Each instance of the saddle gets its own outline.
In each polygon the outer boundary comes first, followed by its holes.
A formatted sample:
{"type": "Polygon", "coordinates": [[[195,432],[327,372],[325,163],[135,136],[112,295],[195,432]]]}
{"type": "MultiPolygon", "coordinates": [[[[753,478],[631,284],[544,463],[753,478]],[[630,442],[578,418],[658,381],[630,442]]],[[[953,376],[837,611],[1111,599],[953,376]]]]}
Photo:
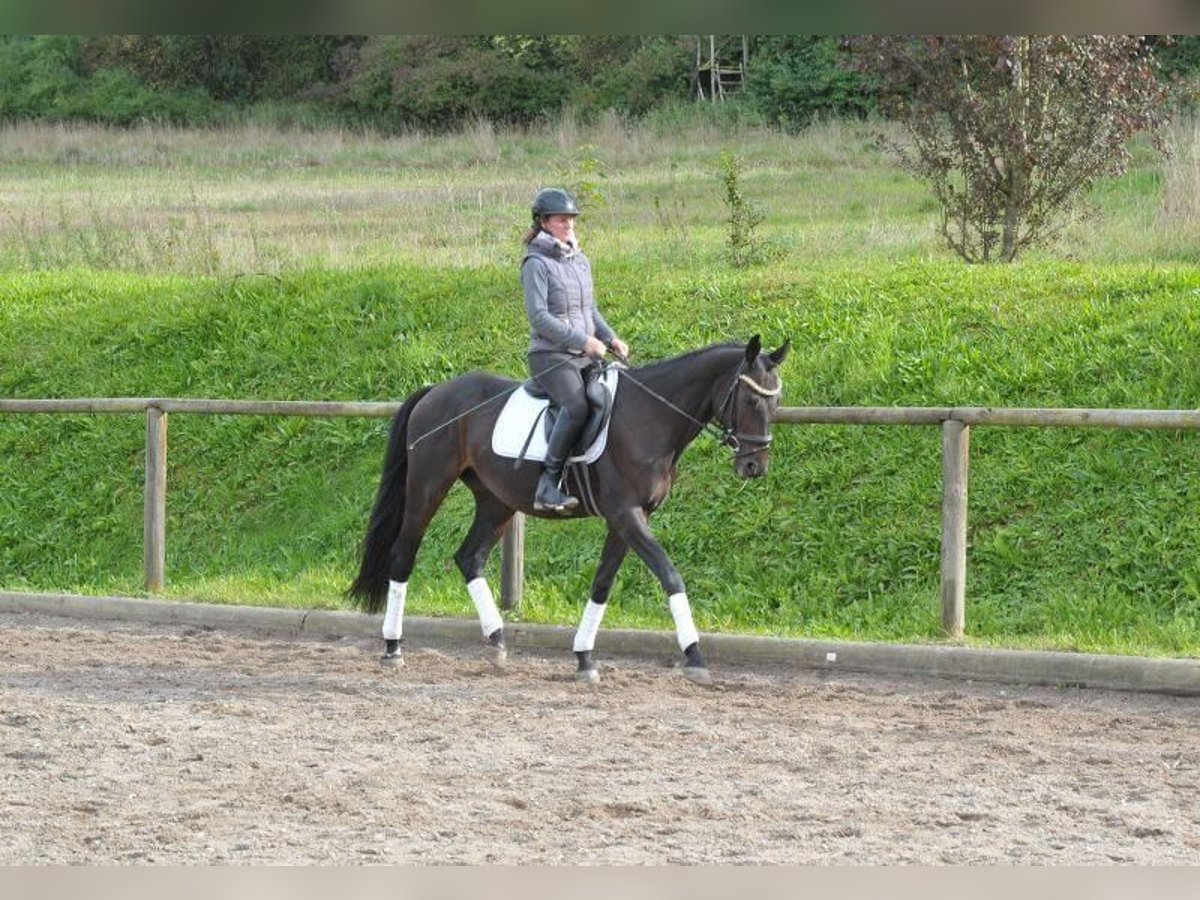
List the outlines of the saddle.
{"type": "MultiPolygon", "coordinates": [[[[492,449],[495,455],[520,461],[539,462],[544,459],[549,435],[558,412],[557,408],[550,408],[548,396],[530,379],[512,393],[501,411],[492,435],[492,449]]],[[[585,378],[585,387],[589,403],[589,417],[571,453],[570,462],[592,463],[603,453],[607,442],[607,431],[618,381],[618,371],[611,367],[601,373],[589,369],[585,378]]]]}
{"type": "MultiPolygon", "coordinates": [[[[588,401],[589,411],[585,426],[581,430],[578,438],[570,453],[571,457],[581,456],[595,441],[604,427],[611,413],[612,403],[612,395],[604,383],[599,377],[601,367],[594,365],[583,370],[586,397],[588,401]]],[[[548,395],[532,378],[523,383],[523,390],[535,399],[547,401],[547,408],[542,418],[544,424],[543,435],[548,440],[561,409],[550,400],[548,395]]]]}

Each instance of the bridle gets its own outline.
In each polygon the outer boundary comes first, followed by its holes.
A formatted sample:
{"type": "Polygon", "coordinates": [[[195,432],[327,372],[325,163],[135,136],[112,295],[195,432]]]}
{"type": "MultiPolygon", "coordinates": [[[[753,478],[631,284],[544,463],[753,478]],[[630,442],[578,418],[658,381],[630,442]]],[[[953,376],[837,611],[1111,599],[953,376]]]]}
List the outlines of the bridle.
{"type": "Polygon", "coordinates": [[[736,420],[736,396],[739,385],[746,385],[761,396],[768,397],[778,396],[782,389],[782,382],[774,389],[764,388],[745,373],[746,361],[744,357],[739,363],[721,403],[708,421],[703,422],[631,376],[625,368],[619,368],[619,374],[671,409],[695,424],[702,430],[712,435],[719,445],[730,447],[734,460],[759,453],[771,445],[773,438],[771,434],[745,434],[738,431],[736,420]]]}
{"type": "Polygon", "coordinates": [[[768,389],[757,383],[745,373],[746,360],[742,359],[739,364],[721,405],[715,422],[711,419],[706,426],[706,430],[711,427],[716,438],[721,445],[730,447],[735,460],[761,452],[771,445],[773,438],[772,434],[744,434],[737,430],[737,410],[736,395],[739,385],[744,384],[761,396],[767,397],[778,396],[782,389],[782,380],[775,389],[768,389]],[[725,424],[721,423],[721,418],[725,418],[725,424]]]}

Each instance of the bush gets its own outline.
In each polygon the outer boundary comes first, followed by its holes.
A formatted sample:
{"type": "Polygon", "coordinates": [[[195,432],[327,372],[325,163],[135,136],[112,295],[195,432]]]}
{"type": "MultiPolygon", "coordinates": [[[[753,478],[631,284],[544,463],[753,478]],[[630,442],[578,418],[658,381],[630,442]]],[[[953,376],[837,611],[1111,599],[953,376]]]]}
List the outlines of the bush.
{"type": "Polygon", "coordinates": [[[585,112],[612,109],[634,116],[642,116],[665,103],[686,100],[689,96],[693,49],[689,41],[671,38],[654,38],[644,40],[623,63],[598,71],[592,81],[576,88],[575,101],[585,112]]]}
{"type": "Polygon", "coordinates": [[[344,47],[353,48],[362,43],[362,37],[326,35],[113,35],[88,38],[82,44],[83,64],[90,71],[118,68],[131,72],[139,81],[156,90],[191,92],[199,89],[215,100],[239,103],[293,98],[316,86],[337,80],[339,56],[344,47]]]}
{"type": "MultiPolygon", "coordinates": [[[[114,123],[158,118],[204,125],[216,117],[235,118],[248,104],[310,103],[305,119],[318,111],[382,129],[422,128],[445,129],[476,119],[523,125],[555,113],[567,102],[589,120],[609,109],[635,119],[692,99],[696,36],[564,35],[441,36],[437,35],[107,35],[0,38],[0,114],[12,118],[75,117],[114,123]],[[101,104],[110,98],[117,106],[111,112],[101,104]]],[[[837,42],[830,37],[778,36],[753,39],[747,92],[723,105],[738,107],[732,126],[750,115],[790,129],[804,126],[816,115],[861,114],[871,106],[863,79],[837,66],[837,42]]]]}
{"type": "Polygon", "coordinates": [[[220,108],[201,91],[173,92],[151,90],[140,83],[128,72],[121,70],[101,70],[85,81],[81,89],[61,96],[53,108],[52,117],[62,119],[84,119],[108,124],[124,126],[146,121],[198,124],[208,124],[220,118],[220,108]]]}
{"type": "Polygon", "coordinates": [[[518,58],[480,39],[421,35],[370,38],[364,45],[347,80],[341,102],[358,117],[390,128],[419,127],[442,129],[483,117],[495,122],[526,124],[559,108],[566,93],[566,80],[560,72],[537,70],[518,58]]]}
{"type": "Polygon", "coordinates": [[[45,118],[57,101],[77,89],[81,79],[79,68],[79,40],[68,36],[47,36],[34,38],[9,38],[0,44],[0,114],[7,118],[45,118]]]}
{"type": "Polygon", "coordinates": [[[786,130],[800,130],[819,116],[865,116],[875,108],[866,77],[841,66],[837,39],[823,36],[796,35],[762,37],[756,43],[752,51],[747,88],[748,98],[767,120],[786,130]]]}
{"type": "Polygon", "coordinates": [[[159,91],[148,88],[126,70],[104,69],[89,73],[84,64],[81,39],[70,36],[47,36],[0,42],[0,116],[11,119],[18,118],[58,121],[79,119],[117,125],[127,125],[146,120],[201,124],[214,120],[219,115],[219,107],[200,90],[159,91]]]}

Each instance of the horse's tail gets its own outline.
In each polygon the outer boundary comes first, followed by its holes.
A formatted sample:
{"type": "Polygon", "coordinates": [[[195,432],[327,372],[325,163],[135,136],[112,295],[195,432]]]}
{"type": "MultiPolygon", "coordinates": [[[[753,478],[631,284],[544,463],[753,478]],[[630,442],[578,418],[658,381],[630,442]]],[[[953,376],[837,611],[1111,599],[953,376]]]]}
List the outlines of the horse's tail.
{"type": "Polygon", "coordinates": [[[408,462],[408,425],[412,410],[432,387],[424,387],[412,394],[403,404],[393,419],[379,488],[362,548],[362,555],[359,573],[347,592],[348,598],[358,607],[369,613],[381,612],[387,595],[391,549],[403,523],[408,462]]]}

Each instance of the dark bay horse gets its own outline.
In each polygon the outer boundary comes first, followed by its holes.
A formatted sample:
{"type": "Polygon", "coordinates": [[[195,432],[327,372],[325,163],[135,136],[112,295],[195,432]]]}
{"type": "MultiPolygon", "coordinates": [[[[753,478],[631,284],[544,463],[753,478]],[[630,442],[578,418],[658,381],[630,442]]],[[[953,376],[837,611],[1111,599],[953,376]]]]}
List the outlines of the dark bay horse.
{"type": "MultiPolygon", "coordinates": [[[[682,578],[649,527],[648,517],[667,497],[681,453],[703,430],[710,429],[732,452],[735,472],[744,479],[767,473],[772,414],[778,405],[781,383],[777,370],[787,355],[789,343],[767,354],[757,335],[747,343],[718,344],[643,367],[621,370],[604,453],[588,468],[594,508],[608,525],[608,533],[574,643],[580,681],[598,682],[598,671],[592,656],[595,639],[616,574],[630,548],[644,561],[662,585],[675,625],[686,677],[699,683],[710,683],[682,578]]],[[[359,607],[370,613],[383,612],[384,663],[402,664],[400,641],[408,582],[422,538],[452,484],[461,479],[475,495],[475,518],[455,558],[479,615],[484,637],[497,666],[505,661],[503,623],[483,574],[486,560],[516,511],[553,518],[560,516],[533,512],[533,498],[541,464],[531,461],[515,463],[492,452],[492,431],[504,403],[490,401],[509,394],[517,383],[486,373],[471,373],[415,392],[404,402],[393,421],[380,484],[362,550],[360,570],[348,593],[359,607]]],[[[582,503],[572,517],[589,515],[582,503]]]]}

